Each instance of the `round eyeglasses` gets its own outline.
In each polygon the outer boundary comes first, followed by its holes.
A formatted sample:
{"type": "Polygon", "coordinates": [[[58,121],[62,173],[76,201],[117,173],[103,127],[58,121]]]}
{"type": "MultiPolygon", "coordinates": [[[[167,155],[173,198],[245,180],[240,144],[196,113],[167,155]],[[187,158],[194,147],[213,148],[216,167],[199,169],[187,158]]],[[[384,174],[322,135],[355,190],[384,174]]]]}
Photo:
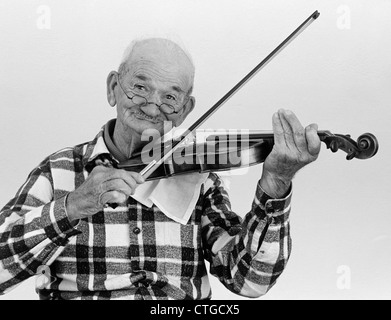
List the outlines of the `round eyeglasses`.
{"type": "MultiPolygon", "coordinates": [[[[127,97],[129,99],[135,104],[141,107],[144,107],[150,104],[152,104],[156,105],[159,109],[161,111],[165,114],[168,115],[174,114],[178,114],[180,110],[176,111],[175,107],[172,105],[164,102],[159,105],[155,103],[151,102],[150,102],[144,97],[136,94],[131,97],[128,95],[122,86],[120,80],[120,76],[117,72],[118,78],[118,83],[124,93],[127,97]]],[[[186,104],[188,100],[182,105],[181,109],[186,104]]]]}

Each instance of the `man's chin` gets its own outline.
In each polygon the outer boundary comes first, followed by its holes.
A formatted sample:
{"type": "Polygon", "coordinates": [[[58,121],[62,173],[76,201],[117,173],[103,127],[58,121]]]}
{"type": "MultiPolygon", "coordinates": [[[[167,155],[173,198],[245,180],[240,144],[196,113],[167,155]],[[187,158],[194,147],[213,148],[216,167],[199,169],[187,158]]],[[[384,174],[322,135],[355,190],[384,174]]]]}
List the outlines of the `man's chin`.
{"type": "Polygon", "coordinates": [[[154,136],[158,135],[163,135],[164,133],[164,122],[162,121],[157,122],[153,122],[146,120],[142,120],[138,119],[137,127],[138,131],[142,136],[142,134],[146,134],[150,135],[152,132],[154,136]]]}
{"type": "Polygon", "coordinates": [[[172,129],[172,122],[162,119],[155,119],[151,120],[135,114],[134,114],[126,119],[125,119],[124,123],[126,127],[132,131],[141,135],[146,132],[151,133],[149,132],[157,131],[158,133],[155,132],[153,135],[155,136],[159,133],[163,136],[168,130],[172,129]]]}

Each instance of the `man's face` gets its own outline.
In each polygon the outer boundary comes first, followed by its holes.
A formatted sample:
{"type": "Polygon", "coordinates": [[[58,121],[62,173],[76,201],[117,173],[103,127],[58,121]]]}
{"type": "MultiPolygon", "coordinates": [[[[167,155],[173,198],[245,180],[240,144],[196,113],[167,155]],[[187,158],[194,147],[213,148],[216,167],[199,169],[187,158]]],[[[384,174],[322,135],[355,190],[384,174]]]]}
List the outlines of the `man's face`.
{"type": "Polygon", "coordinates": [[[117,115],[117,121],[121,121],[122,126],[126,134],[133,132],[141,135],[146,129],[156,129],[163,135],[165,121],[171,121],[173,126],[180,125],[194,106],[194,100],[188,96],[189,89],[191,88],[193,79],[192,77],[193,71],[188,59],[184,53],[177,47],[167,47],[166,43],[152,40],[139,43],[134,47],[133,52],[128,61],[127,70],[124,74],[117,75],[118,85],[116,89],[117,115]],[[131,100],[135,95],[143,97],[147,100],[148,104],[142,106],[135,104],[135,99],[131,100]],[[171,105],[176,113],[170,114],[164,112],[165,109],[160,107],[163,103],[171,105]]]}

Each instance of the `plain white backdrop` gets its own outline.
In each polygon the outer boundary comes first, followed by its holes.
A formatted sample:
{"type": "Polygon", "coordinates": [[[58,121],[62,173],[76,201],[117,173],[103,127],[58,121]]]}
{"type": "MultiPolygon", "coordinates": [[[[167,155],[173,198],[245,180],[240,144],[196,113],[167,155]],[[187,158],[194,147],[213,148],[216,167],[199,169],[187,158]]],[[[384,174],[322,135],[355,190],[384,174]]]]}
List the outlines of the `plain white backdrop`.
{"type": "MultiPolygon", "coordinates": [[[[390,164],[391,76],[391,0],[331,0],[327,1],[293,0],[286,1],[226,0],[112,0],[59,1],[49,0],[0,0],[0,104],[1,108],[0,207],[4,206],[24,181],[31,169],[49,154],[61,148],[90,140],[107,120],[115,117],[115,111],[107,104],[105,83],[107,74],[118,67],[124,49],[133,38],[143,36],[166,36],[178,41],[191,53],[196,66],[195,90],[196,108],[182,126],[188,126],[218,100],[315,10],[320,10],[320,17],[207,122],[202,128],[271,129],[271,115],[281,107],[293,110],[305,126],[315,121],[322,130],[351,135],[355,139],[364,132],[371,132],[378,138],[380,147],[377,155],[371,159],[346,161],[344,152],[332,153],[323,146],[319,159],[298,173],[294,180],[294,191],[291,215],[293,250],[289,264],[275,286],[263,299],[391,299],[390,164]]],[[[232,177],[230,193],[234,210],[243,216],[249,209],[263,165],[259,165],[232,177]]],[[[34,278],[31,278],[0,299],[35,299],[34,278]]],[[[215,279],[211,279],[214,299],[243,299],[228,291],[215,279]]]]}

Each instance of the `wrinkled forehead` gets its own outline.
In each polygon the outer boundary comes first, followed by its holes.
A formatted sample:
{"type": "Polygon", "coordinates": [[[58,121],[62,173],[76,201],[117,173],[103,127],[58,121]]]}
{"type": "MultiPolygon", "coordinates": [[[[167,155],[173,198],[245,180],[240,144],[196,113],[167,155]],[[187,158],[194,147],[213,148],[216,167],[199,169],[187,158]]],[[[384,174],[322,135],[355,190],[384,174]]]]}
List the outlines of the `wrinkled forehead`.
{"type": "Polygon", "coordinates": [[[172,79],[176,78],[182,81],[187,82],[189,86],[192,86],[194,79],[194,67],[190,59],[184,51],[176,44],[170,41],[162,39],[149,39],[136,43],[127,61],[128,67],[131,74],[147,72],[158,77],[165,77],[172,79]]]}

